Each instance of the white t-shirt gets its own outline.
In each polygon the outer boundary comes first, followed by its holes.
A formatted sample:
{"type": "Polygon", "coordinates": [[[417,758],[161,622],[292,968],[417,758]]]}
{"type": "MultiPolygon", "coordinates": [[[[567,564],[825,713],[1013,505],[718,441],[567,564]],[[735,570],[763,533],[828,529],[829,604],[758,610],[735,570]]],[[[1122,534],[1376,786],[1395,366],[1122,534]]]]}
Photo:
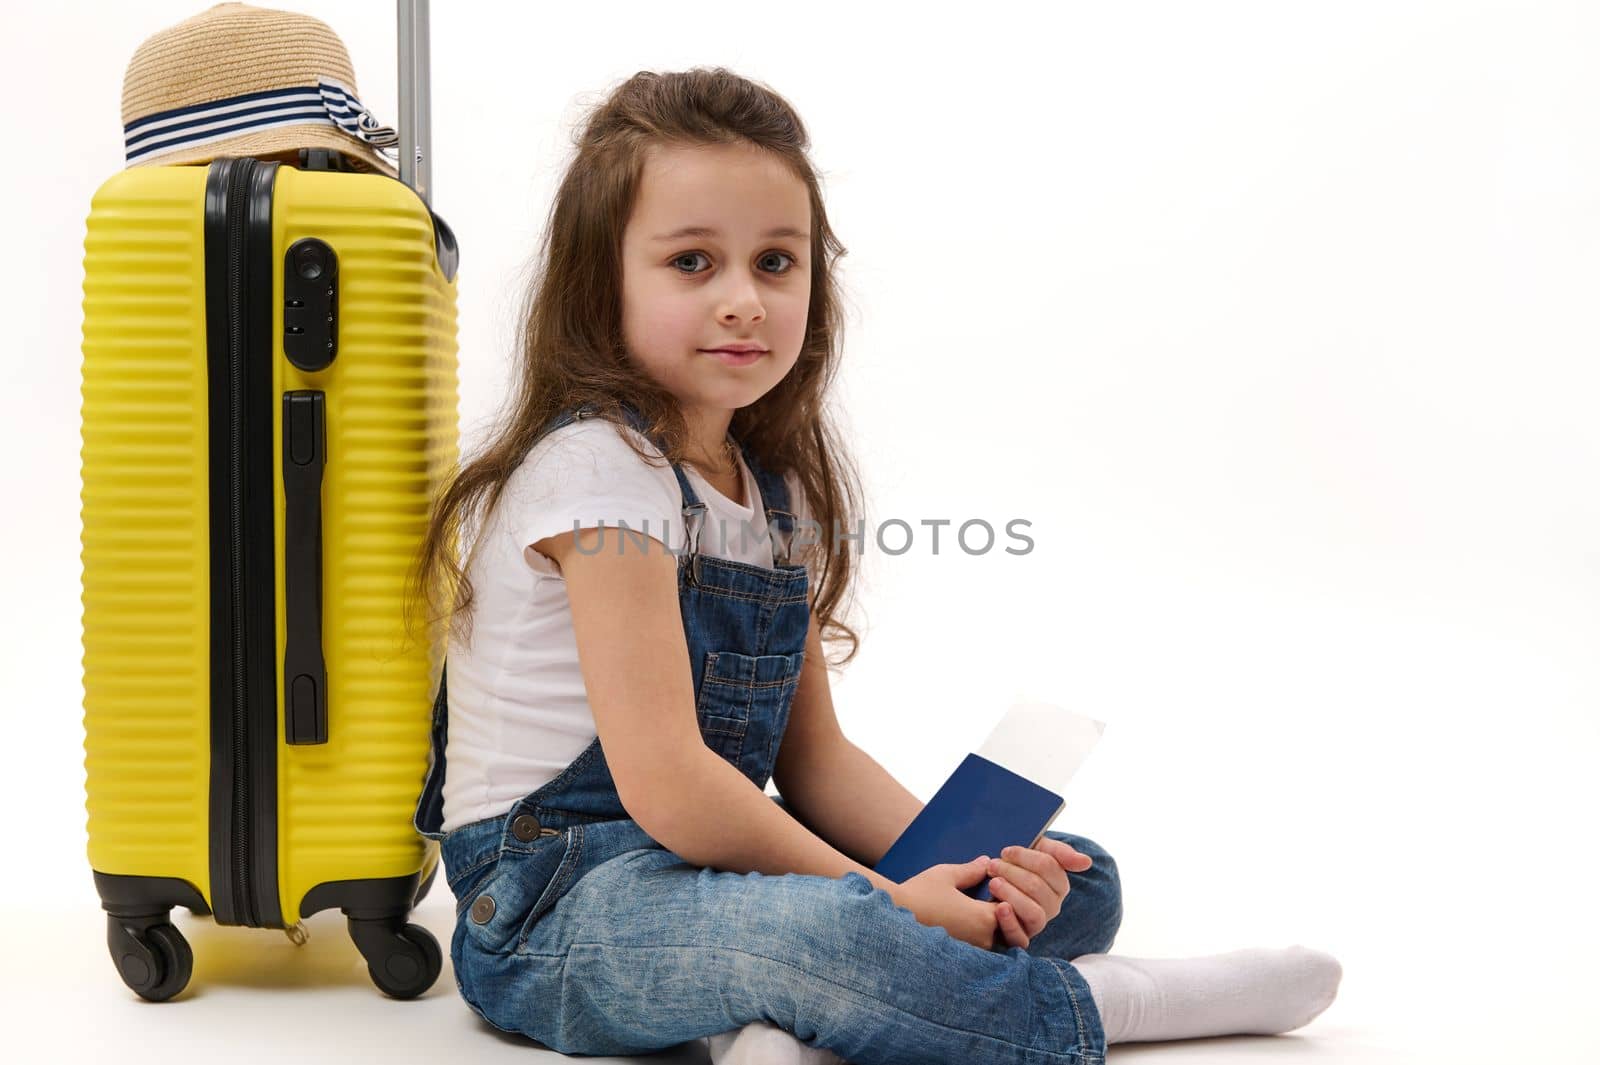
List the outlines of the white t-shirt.
{"type": "MultiPolygon", "coordinates": [[[[574,421],[545,435],[513,473],[467,568],[475,593],[471,648],[451,642],[448,653],[448,731],[442,831],[506,813],[516,802],[554,778],[595,740],[597,732],[580,671],[566,585],[557,564],[530,544],[577,527],[607,526],[602,550],[638,550],[640,537],[611,531],[623,522],[681,553],[686,548],[681,489],[672,469],[643,435],[600,417],[574,421]],[[622,435],[629,433],[660,466],[644,462],[622,435]]],[[[701,553],[771,568],[773,559],[759,487],[741,455],[739,462],[746,499],[738,503],[719,493],[690,465],[682,466],[699,499],[708,506],[697,542],[701,553]]],[[[796,474],[784,475],[797,522],[810,517],[796,474]]]]}

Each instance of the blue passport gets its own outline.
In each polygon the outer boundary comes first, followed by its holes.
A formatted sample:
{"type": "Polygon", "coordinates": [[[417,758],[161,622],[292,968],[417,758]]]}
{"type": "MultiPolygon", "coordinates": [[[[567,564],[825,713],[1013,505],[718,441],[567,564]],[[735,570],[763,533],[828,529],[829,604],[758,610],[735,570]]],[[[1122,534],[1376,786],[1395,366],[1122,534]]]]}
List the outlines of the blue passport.
{"type": "MultiPolygon", "coordinates": [[[[939,863],[962,864],[984,854],[997,859],[1005,846],[1034,846],[1065,805],[1063,797],[977,754],[968,755],[873,869],[898,884],[939,863]]],[[[963,891],[979,901],[993,901],[986,876],[979,884],[963,891]]]]}

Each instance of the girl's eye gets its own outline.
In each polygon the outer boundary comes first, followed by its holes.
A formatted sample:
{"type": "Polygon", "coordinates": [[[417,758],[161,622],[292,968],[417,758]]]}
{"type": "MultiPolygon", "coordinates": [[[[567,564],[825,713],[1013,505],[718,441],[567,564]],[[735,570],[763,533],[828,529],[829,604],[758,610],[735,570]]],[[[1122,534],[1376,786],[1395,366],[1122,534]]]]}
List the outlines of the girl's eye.
{"type": "MultiPolygon", "coordinates": [[[[787,252],[777,251],[769,251],[763,255],[759,261],[764,262],[773,257],[780,257],[789,261],[790,265],[778,270],[768,271],[774,274],[779,275],[785,274],[793,268],[794,257],[787,252]]],[[[673,261],[674,265],[678,265],[688,261],[692,261],[696,256],[710,258],[702,252],[694,251],[677,256],[673,261]]],[[[686,276],[692,276],[706,271],[700,270],[683,270],[678,271],[686,276]]]]}
{"type": "Polygon", "coordinates": [[[779,251],[768,252],[762,258],[764,259],[770,256],[789,260],[790,265],[785,267],[781,270],[773,271],[775,273],[786,273],[793,268],[794,257],[785,252],[779,251]]]}

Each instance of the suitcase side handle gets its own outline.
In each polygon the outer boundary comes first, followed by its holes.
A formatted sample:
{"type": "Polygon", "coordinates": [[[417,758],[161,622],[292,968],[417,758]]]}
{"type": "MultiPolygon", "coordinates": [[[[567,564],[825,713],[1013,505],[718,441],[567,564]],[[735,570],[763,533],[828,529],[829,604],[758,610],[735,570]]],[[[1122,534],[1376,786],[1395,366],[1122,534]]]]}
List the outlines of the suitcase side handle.
{"type": "Polygon", "coordinates": [[[327,682],[322,646],[322,521],[321,488],[327,455],[325,393],[319,390],[298,390],[283,393],[282,465],[286,503],[285,528],[285,604],[287,635],[284,668],[285,735],[287,744],[322,744],[328,742],[327,682]]]}

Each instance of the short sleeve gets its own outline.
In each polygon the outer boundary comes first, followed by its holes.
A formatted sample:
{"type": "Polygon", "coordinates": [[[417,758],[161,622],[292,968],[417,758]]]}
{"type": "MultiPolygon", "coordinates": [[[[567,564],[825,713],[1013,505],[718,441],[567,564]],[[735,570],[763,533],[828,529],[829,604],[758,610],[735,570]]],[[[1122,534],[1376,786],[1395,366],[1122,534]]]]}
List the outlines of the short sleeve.
{"type": "MultiPolygon", "coordinates": [[[[604,526],[610,529],[628,528],[671,546],[683,543],[681,497],[670,465],[653,466],[638,455],[623,434],[631,433],[647,454],[660,454],[630,429],[601,418],[576,420],[551,432],[539,441],[512,476],[502,500],[506,526],[531,569],[542,575],[560,578],[561,571],[555,562],[531,546],[540,539],[577,529],[604,526]]],[[[638,550],[636,535],[620,541],[622,550],[638,550]]]]}

